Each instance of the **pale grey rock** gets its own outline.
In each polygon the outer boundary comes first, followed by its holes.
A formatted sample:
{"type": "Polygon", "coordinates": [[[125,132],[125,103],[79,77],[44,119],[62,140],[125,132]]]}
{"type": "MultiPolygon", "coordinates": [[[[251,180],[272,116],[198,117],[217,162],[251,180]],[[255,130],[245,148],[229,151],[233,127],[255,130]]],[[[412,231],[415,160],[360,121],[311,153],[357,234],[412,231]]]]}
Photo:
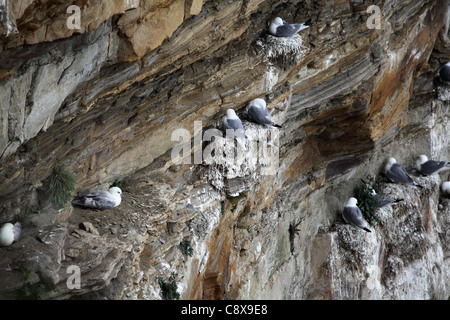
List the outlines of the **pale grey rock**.
{"type": "Polygon", "coordinates": [[[1,126],[0,131],[7,134],[0,136],[0,157],[5,158],[16,151],[21,144],[36,136],[39,132],[47,130],[53,122],[54,118],[65,99],[81,84],[89,80],[98,73],[102,64],[107,58],[108,38],[104,36],[94,42],[74,51],[71,47],[54,48],[43,57],[34,59],[26,63],[28,67],[23,74],[8,80],[0,86],[0,98],[4,101],[9,101],[2,108],[1,126]],[[53,56],[62,56],[60,63],[56,64],[51,63],[53,56]]]}

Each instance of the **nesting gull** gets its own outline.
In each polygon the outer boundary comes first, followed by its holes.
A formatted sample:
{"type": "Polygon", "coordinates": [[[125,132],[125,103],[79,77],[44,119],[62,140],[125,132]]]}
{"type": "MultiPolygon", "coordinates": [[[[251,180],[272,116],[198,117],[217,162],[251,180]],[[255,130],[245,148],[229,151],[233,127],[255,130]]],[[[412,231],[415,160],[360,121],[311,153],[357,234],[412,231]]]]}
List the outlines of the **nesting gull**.
{"type": "Polygon", "coordinates": [[[112,187],[107,191],[103,190],[99,191],[95,191],[88,194],[84,196],[77,196],[72,202],[73,205],[82,207],[102,210],[109,209],[113,208],[117,206],[121,203],[121,199],[122,193],[121,189],[117,187],[112,187]]]}
{"type": "Polygon", "coordinates": [[[395,183],[403,184],[408,185],[415,187],[420,186],[416,184],[404,168],[403,166],[397,163],[395,158],[391,157],[392,158],[389,158],[387,163],[385,167],[385,173],[389,180],[395,183]]]}
{"type": "Polygon", "coordinates": [[[20,222],[16,222],[14,225],[11,223],[5,223],[0,229],[0,246],[8,246],[12,244],[14,242],[18,241],[20,237],[22,228],[20,222]]]}
{"type": "Polygon", "coordinates": [[[266,101],[260,98],[256,98],[249,103],[246,108],[243,114],[248,120],[255,123],[264,125],[272,127],[276,127],[281,128],[281,126],[274,123],[272,120],[268,110],[266,106],[266,101]]]}
{"type": "Polygon", "coordinates": [[[269,27],[269,31],[273,36],[278,37],[290,37],[297,33],[298,32],[309,27],[303,23],[299,24],[293,23],[289,23],[284,21],[279,17],[275,17],[271,22],[269,27]]]}
{"type": "Polygon", "coordinates": [[[401,201],[403,201],[403,199],[396,200],[389,197],[381,194],[377,194],[375,190],[373,189],[372,188],[372,193],[375,205],[379,208],[389,205],[395,204],[401,201]]]}
{"type": "Polygon", "coordinates": [[[416,167],[418,171],[422,174],[426,176],[430,175],[434,173],[438,173],[442,171],[449,170],[450,170],[450,162],[444,161],[439,161],[429,160],[426,155],[420,155],[418,160],[416,162],[416,167]]]}
{"type": "Polygon", "coordinates": [[[236,137],[236,139],[241,145],[244,149],[246,149],[245,144],[242,140],[244,138],[248,139],[245,135],[245,130],[239,117],[238,117],[233,109],[227,109],[226,114],[223,118],[223,128],[228,136],[230,134],[234,137],[236,137]],[[234,130],[232,131],[229,130],[234,130]]]}
{"type": "Polygon", "coordinates": [[[353,197],[351,197],[347,202],[344,207],[343,213],[343,217],[346,223],[353,225],[366,231],[367,232],[371,232],[371,230],[366,227],[367,222],[364,219],[361,211],[357,206],[357,199],[353,197]]]}

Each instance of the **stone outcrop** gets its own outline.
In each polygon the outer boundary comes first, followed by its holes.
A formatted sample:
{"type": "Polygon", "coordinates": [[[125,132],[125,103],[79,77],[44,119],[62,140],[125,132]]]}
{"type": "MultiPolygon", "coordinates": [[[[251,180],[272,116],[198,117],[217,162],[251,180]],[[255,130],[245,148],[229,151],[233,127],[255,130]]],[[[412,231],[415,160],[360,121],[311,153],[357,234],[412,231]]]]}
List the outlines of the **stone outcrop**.
{"type": "MultiPolygon", "coordinates": [[[[413,176],[424,188],[413,189],[384,182],[382,170],[386,157],[393,156],[412,172],[416,156],[423,153],[434,159],[449,159],[449,88],[443,85],[437,87],[433,80],[439,67],[450,58],[448,31],[448,4],[447,0],[374,1],[380,12],[379,27],[370,25],[371,14],[363,1],[269,1],[259,0],[63,1],[5,0],[0,2],[0,223],[21,221],[24,230],[21,240],[0,250],[0,293],[7,298],[22,297],[24,282],[45,284],[48,297],[59,299],[83,298],[104,299],[161,299],[158,277],[168,279],[172,273],[178,273],[178,291],[184,299],[445,299],[449,298],[449,202],[439,193],[439,184],[448,174],[425,177],[413,176]],[[198,142],[206,131],[217,126],[228,107],[239,111],[257,96],[265,98],[274,121],[283,128],[266,128],[243,121],[250,139],[246,143],[265,148],[248,148],[243,163],[209,162],[206,151],[227,141],[221,138],[204,144],[198,142]],[[57,209],[42,196],[42,182],[61,161],[76,174],[78,191],[106,188],[115,181],[121,181],[124,194],[121,206],[107,211],[91,211],[69,206],[57,209]],[[380,221],[369,234],[343,223],[341,209],[359,181],[368,174],[379,177],[384,194],[404,199],[400,204],[379,210],[380,221]],[[291,39],[276,39],[267,33],[267,23],[278,14],[288,21],[308,21],[309,27],[291,39]],[[186,239],[192,245],[192,255],[181,252],[179,244],[186,239]],[[72,286],[73,270],[79,270],[80,286],[72,286]],[[67,23],[77,24],[77,8],[67,9],[72,5],[79,7],[79,28],[69,28],[67,23]],[[181,151],[183,163],[173,159],[174,150],[181,151]],[[186,134],[181,150],[178,133],[186,134]]],[[[222,151],[208,154],[219,159],[222,151]]]]}

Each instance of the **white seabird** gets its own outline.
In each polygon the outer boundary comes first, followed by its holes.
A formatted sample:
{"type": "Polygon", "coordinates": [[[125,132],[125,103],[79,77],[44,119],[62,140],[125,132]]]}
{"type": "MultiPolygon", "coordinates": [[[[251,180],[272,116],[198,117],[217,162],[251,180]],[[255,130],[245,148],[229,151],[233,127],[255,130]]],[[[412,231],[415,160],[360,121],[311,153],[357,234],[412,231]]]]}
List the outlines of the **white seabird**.
{"type": "Polygon", "coordinates": [[[242,122],[233,109],[227,109],[226,114],[223,118],[223,129],[224,129],[227,136],[230,135],[234,138],[235,137],[237,141],[241,144],[244,149],[246,149],[244,141],[242,141],[243,138],[247,139],[244,128],[242,122]]]}
{"type": "Polygon", "coordinates": [[[279,17],[275,17],[271,22],[269,27],[269,31],[273,36],[278,37],[291,37],[298,32],[309,27],[303,23],[299,24],[293,23],[289,23],[284,21],[279,17]]]}
{"type": "Polygon", "coordinates": [[[95,191],[88,194],[84,196],[77,196],[72,202],[73,205],[82,207],[102,210],[109,209],[113,208],[117,206],[121,203],[122,192],[120,188],[116,187],[112,187],[107,191],[103,190],[99,191],[95,191]]]}
{"type": "Polygon", "coordinates": [[[346,223],[353,225],[366,231],[367,232],[371,232],[371,230],[366,227],[367,223],[364,219],[361,211],[357,206],[357,199],[353,197],[351,197],[347,202],[344,207],[343,212],[343,217],[346,223]]]}
{"type": "Polygon", "coordinates": [[[439,161],[429,160],[427,156],[425,155],[420,155],[418,160],[416,162],[416,167],[418,171],[422,174],[426,176],[430,175],[434,173],[438,173],[442,171],[449,170],[450,170],[450,162],[446,161],[439,161]]]}
{"type": "Polygon", "coordinates": [[[242,122],[233,109],[227,109],[226,114],[223,118],[223,125],[225,130],[229,129],[236,130],[242,130],[243,133],[245,131],[242,122]]]}
{"type": "Polygon", "coordinates": [[[281,126],[274,123],[272,120],[268,110],[266,106],[266,101],[260,98],[256,98],[249,103],[246,108],[243,114],[248,120],[255,123],[264,125],[272,127],[276,127],[281,128],[281,126]]]}
{"type": "Polygon", "coordinates": [[[415,187],[420,186],[416,184],[404,168],[404,167],[397,163],[395,158],[391,157],[392,158],[389,158],[387,163],[385,167],[385,173],[389,180],[395,183],[403,184],[408,185],[415,187]]]}
{"type": "Polygon", "coordinates": [[[403,201],[403,199],[396,200],[389,197],[381,194],[377,194],[375,190],[373,189],[372,188],[372,193],[375,204],[378,207],[376,208],[380,208],[389,205],[395,204],[401,201],[403,201]]]}

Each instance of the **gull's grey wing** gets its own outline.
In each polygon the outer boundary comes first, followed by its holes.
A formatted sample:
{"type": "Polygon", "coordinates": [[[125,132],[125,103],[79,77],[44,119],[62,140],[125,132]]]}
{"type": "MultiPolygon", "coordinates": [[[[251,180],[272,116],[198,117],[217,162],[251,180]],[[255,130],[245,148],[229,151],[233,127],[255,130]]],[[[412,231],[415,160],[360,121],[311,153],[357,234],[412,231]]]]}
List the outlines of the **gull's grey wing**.
{"type": "Polygon", "coordinates": [[[420,172],[425,175],[430,175],[445,167],[448,163],[449,162],[443,161],[439,161],[429,160],[420,165],[420,172]]]}
{"type": "Polygon", "coordinates": [[[245,135],[245,130],[240,119],[228,119],[223,121],[223,126],[225,133],[225,135],[231,138],[247,138],[246,133],[245,135]],[[227,132],[228,129],[233,130],[231,133],[227,132]]]}
{"type": "Polygon", "coordinates": [[[240,129],[244,130],[244,128],[240,119],[228,119],[223,121],[224,127],[226,129],[231,129],[236,130],[240,129]]]}
{"type": "Polygon", "coordinates": [[[103,210],[108,209],[115,207],[115,203],[113,200],[105,198],[97,198],[94,203],[94,206],[92,207],[103,210]]]}
{"type": "Polygon", "coordinates": [[[103,191],[95,191],[88,194],[84,196],[79,196],[75,198],[72,202],[72,204],[79,206],[90,208],[99,209],[103,210],[112,208],[115,206],[115,202],[111,194],[107,191],[101,190],[103,191]]]}
{"type": "Polygon", "coordinates": [[[396,203],[397,201],[386,196],[377,194],[375,195],[374,196],[374,200],[377,207],[379,208],[396,203]]]}
{"type": "Polygon", "coordinates": [[[250,121],[260,124],[268,125],[272,125],[274,123],[273,122],[267,109],[263,108],[253,107],[255,106],[250,106],[247,111],[247,117],[248,117],[250,121]]]}
{"type": "Polygon", "coordinates": [[[113,200],[105,198],[96,198],[78,197],[72,201],[72,204],[78,206],[89,208],[98,209],[102,210],[109,209],[115,207],[115,203],[113,200]]]}
{"type": "Polygon", "coordinates": [[[372,232],[370,230],[365,227],[365,221],[359,208],[357,207],[344,207],[343,213],[343,217],[346,223],[351,224],[365,230],[365,231],[370,232],[372,232]]]}
{"type": "Polygon", "coordinates": [[[280,26],[277,27],[276,32],[276,36],[279,37],[291,37],[303,28],[306,27],[302,24],[292,24],[285,22],[284,23],[284,24],[280,26]]]}
{"type": "Polygon", "coordinates": [[[225,130],[229,129],[233,129],[229,123],[227,119],[224,118],[222,123],[223,125],[223,129],[225,130]]]}
{"type": "Polygon", "coordinates": [[[357,226],[360,227],[364,226],[364,223],[361,211],[358,207],[344,207],[343,216],[344,220],[349,224],[352,224],[357,226]]]}
{"type": "Polygon", "coordinates": [[[391,168],[386,172],[387,176],[392,182],[405,184],[414,185],[415,185],[414,181],[413,180],[406,171],[400,164],[396,163],[394,163],[391,168]]]}
{"type": "Polygon", "coordinates": [[[104,198],[111,197],[111,195],[108,191],[102,190],[98,191],[94,191],[89,193],[84,197],[91,198],[104,198]]]}

